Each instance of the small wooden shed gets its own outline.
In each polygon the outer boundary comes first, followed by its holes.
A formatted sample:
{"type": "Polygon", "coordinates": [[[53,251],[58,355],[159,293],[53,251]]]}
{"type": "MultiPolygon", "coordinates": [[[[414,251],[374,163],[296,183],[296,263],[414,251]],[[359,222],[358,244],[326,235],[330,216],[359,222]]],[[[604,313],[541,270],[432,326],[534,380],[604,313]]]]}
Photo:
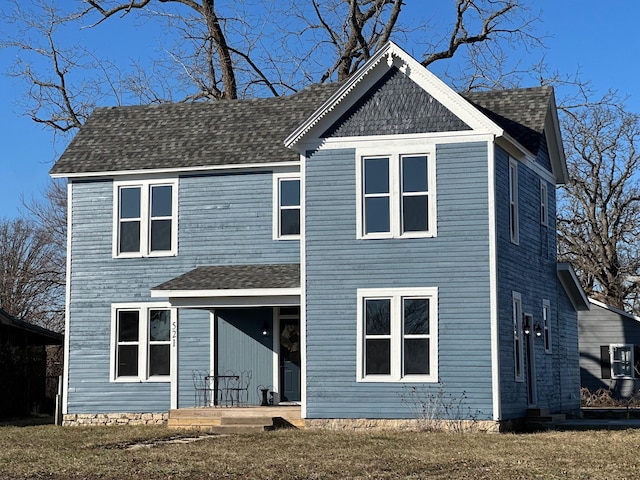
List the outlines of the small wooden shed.
{"type": "Polygon", "coordinates": [[[0,398],[0,418],[8,418],[24,416],[37,412],[46,412],[51,413],[53,406],[53,398],[49,398],[52,394],[47,395],[47,345],[63,345],[63,335],[18,319],[10,315],[0,308],[0,384],[2,391],[0,398]]]}

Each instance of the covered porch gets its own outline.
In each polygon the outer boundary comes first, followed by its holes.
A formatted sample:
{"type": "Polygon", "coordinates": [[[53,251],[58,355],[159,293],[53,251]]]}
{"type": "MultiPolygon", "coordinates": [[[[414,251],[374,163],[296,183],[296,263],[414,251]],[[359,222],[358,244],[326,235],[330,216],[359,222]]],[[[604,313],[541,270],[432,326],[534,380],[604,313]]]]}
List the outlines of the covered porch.
{"type": "MultiPolygon", "coordinates": [[[[172,330],[171,407],[175,419],[181,416],[176,410],[221,410],[206,416],[215,419],[234,416],[223,412],[239,406],[246,413],[248,407],[298,406],[298,417],[303,397],[302,354],[303,350],[300,311],[300,268],[298,264],[266,264],[260,265],[208,266],[199,267],[151,289],[151,297],[166,298],[172,307],[178,309],[177,322],[172,330]]],[[[202,417],[203,412],[197,412],[196,417],[202,417]]]]}

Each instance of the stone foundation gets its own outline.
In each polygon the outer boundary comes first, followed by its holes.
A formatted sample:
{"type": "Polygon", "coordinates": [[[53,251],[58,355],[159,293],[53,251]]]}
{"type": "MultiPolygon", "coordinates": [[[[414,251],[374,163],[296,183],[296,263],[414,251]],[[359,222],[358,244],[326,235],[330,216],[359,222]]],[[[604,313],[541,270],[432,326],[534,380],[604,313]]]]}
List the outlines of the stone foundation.
{"type": "Polygon", "coordinates": [[[504,430],[505,425],[503,425],[499,422],[488,420],[483,421],[473,420],[435,420],[413,419],[305,419],[305,429],[320,429],[354,431],[377,430],[420,431],[476,432],[497,433],[504,430]]]}
{"type": "Polygon", "coordinates": [[[100,426],[123,425],[166,425],[168,420],[169,413],[110,413],[106,414],[69,414],[63,415],[62,426],[100,426]]]}

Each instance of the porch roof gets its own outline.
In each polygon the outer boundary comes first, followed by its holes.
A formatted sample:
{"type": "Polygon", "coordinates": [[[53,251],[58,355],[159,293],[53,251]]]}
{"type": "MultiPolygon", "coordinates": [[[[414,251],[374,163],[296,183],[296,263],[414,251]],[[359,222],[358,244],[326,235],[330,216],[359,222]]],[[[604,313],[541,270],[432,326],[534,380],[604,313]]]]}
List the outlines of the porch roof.
{"type": "Polygon", "coordinates": [[[170,280],[151,289],[151,297],[168,297],[172,303],[183,305],[196,303],[200,306],[209,305],[252,304],[294,304],[299,301],[301,291],[300,264],[254,264],[252,265],[235,265],[201,266],[170,280]],[[284,303],[276,298],[287,299],[284,303]]]}

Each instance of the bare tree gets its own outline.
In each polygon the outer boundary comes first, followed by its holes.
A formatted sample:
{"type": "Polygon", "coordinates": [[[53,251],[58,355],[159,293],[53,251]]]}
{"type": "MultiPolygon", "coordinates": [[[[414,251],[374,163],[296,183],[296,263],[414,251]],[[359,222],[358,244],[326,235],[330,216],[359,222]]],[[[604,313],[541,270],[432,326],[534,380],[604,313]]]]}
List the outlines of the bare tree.
{"type": "Polygon", "coordinates": [[[64,284],[60,284],[59,272],[56,263],[57,254],[55,243],[50,240],[49,232],[39,229],[34,223],[21,219],[0,221],[0,306],[14,317],[57,331],[62,331],[64,327],[64,284]]]}
{"type": "Polygon", "coordinates": [[[597,299],[622,309],[633,310],[639,308],[640,278],[640,184],[636,174],[640,165],[640,116],[627,111],[622,100],[609,93],[597,101],[590,100],[586,95],[575,99],[563,109],[563,134],[570,177],[569,183],[563,188],[559,211],[560,216],[558,225],[560,258],[572,262],[588,294],[597,299]]]}

